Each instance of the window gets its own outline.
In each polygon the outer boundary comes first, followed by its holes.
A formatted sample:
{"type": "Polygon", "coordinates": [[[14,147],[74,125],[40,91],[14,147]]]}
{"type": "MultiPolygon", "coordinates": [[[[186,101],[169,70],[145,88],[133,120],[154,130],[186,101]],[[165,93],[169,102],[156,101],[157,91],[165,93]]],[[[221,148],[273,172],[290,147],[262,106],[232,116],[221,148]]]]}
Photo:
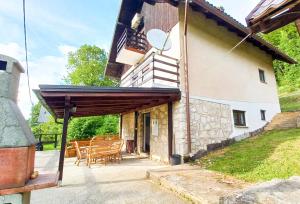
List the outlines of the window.
{"type": "Polygon", "coordinates": [[[4,70],[5,71],[6,70],[7,62],[5,61],[0,60],[0,70],[4,70]]]}
{"type": "Polygon", "coordinates": [[[264,110],[260,110],[261,118],[261,120],[265,121],[266,119],[266,114],[265,116],[266,111],[264,110]]]}
{"type": "Polygon", "coordinates": [[[259,77],[261,82],[266,83],[265,77],[265,73],[264,70],[259,69],[259,77]]]}
{"type": "Polygon", "coordinates": [[[233,110],[234,124],[236,126],[246,126],[245,113],[245,111],[235,110],[233,110]]]}

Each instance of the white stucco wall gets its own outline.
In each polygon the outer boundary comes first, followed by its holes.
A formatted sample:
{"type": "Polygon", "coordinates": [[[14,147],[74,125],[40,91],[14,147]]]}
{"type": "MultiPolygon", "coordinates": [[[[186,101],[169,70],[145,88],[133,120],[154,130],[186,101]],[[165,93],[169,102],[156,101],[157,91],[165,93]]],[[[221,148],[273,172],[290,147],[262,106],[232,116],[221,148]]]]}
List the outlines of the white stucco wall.
{"type": "MultiPolygon", "coordinates": [[[[247,42],[241,45],[231,53],[228,53],[230,49],[236,45],[242,38],[238,37],[235,33],[228,31],[224,26],[218,26],[216,22],[207,18],[200,13],[190,10],[188,29],[188,51],[190,86],[190,95],[201,96],[216,99],[251,102],[272,103],[278,103],[277,88],[274,72],[272,65],[272,57],[265,52],[247,42]],[[266,83],[261,83],[259,79],[259,74],[258,69],[264,70],[266,77],[266,83]]],[[[182,22],[182,14],[181,19],[182,22]]]]}
{"type": "Polygon", "coordinates": [[[177,23],[171,30],[169,36],[169,38],[172,44],[171,49],[168,50],[163,52],[163,54],[177,59],[180,59],[180,38],[179,23],[177,23]]]}
{"type": "MultiPolygon", "coordinates": [[[[274,71],[272,64],[272,57],[265,52],[254,46],[250,43],[246,42],[241,45],[231,53],[228,53],[230,49],[236,45],[242,38],[238,37],[234,32],[229,32],[225,27],[217,25],[215,21],[207,18],[202,14],[189,9],[188,40],[188,53],[190,92],[190,97],[230,105],[231,109],[246,111],[246,116],[247,128],[238,128],[233,126],[233,130],[231,137],[237,136],[260,128],[275,115],[280,112],[280,108],[274,71]],[[259,78],[259,69],[265,70],[266,83],[262,83],[259,78]],[[260,110],[266,110],[266,121],[261,121],[260,110]]],[[[183,34],[183,9],[180,7],[180,29],[181,37],[183,34]]],[[[183,88],[184,83],[183,66],[181,66],[181,85],[183,88]]],[[[181,38],[181,48],[183,46],[181,38]]]]}

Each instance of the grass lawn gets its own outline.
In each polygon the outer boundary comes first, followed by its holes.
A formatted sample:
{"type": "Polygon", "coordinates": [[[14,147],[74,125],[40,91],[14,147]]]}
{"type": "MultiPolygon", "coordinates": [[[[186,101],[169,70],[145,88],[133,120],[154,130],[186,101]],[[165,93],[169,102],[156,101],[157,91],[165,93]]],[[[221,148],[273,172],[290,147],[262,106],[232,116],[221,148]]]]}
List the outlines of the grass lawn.
{"type": "Polygon", "coordinates": [[[274,178],[287,178],[293,175],[300,175],[300,129],[291,129],[287,130],[275,131],[266,132],[259,136],[247,139],[236,143],[226,148],[211,153],[197,162],[202,166],[208,169],[220,172],[225,174],[230,175],[249,182],[253,182],[270,180],[274,178]]]}
{"type": "Polygon", "coordinates": [[[279,98],[282,111],[284,112],[291,111],[300,110],[300,90],[297,91],[289,93],[280,94],[279,98]]]}
{"type": "Polygon", "coordinates": [[[44,147],[43,151],[52,150],[60,150],[60,145],[57,146],[57,148],[54,148],[54,144],[44,144],[43,147],[44,147]]]}

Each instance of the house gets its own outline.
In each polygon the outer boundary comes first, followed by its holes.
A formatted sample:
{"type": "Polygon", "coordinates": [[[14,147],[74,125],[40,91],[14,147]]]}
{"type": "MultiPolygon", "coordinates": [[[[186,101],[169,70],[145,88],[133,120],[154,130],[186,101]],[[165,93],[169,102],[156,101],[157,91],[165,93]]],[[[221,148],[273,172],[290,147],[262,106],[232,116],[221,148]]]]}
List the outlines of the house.
{"type": "Polygon", "coordinates": [[[247,137],[252,132],[261,128],[280,111],[274,72],[272,65],[274,59],[290,63],[296,63],[295,61],[256,35],[249,36],[249,31],[242,25],[221,10],[203,0],[189,0],[187,4],[181,1],[161,0],[123,0],[121,6],[114,34],[108,62],[105,72],[106,76],[119,79],[122,87],[97,87],[62,85],[40,85],[38,90],[33,90],[45,108],[57,119],[64,119],[60,157],[59,163],[60,181],[62,181],[68,122],[71,117],[79,117],[114,114],[120,114],[120,135],[126,142],[133,142],[138,154],[147,153],[151,159],[168,162],[173,153],[185,156],[191,156],[214,145],[227,142],[233,138],[239,139],[247,137]],[[146,36],[151,29],[160,29],[167,33],[171,43],[167,44],[171,48],[161,52],[151,47],[146,36]],[[244,42],[235,47],[243,38],[244,42]]]}
{"type": "Polygon", "coordinates": [[[228,52],[249,33],[248,29],[218,8],[203,0],[188,0],[187,15],[186,51],[184,46],[185,12],[185,4],[180,1],[162,0],[123,0],[117,21],[105,74],[110,77],[121,80],[121,87],[126,88],[134,87],[142,89],[146,87],[150,88],[179,89],[181,98],[175,101],[166,101],[156,106],[140,107],[134,110],[121,113],[121,136],[126,140],[134,140],[138,153],[147,152],[152,159],[168,162],[170,154],[176,153],[182,155],[194,154],[201,150],[207,149],[207,145],[223,142],[231,138],[242,138],[247,137],[249,133],[261,128],[273,118],[280,110],[275,77],[272,64],[275,59],[290,63],[295,63],[295,61],[256,35],[250,36],[239,46],[234,51],[228,52]],[[148,44],[146,36],[150,29],[160,29],[168,33],[173,46],[168,50],[160,52],[148,44]],[[184,61],[185,55],[187,60],[188,73],[187,77],[184,61]],[[188,80],[188,90],[186,85],[188,80]]]}

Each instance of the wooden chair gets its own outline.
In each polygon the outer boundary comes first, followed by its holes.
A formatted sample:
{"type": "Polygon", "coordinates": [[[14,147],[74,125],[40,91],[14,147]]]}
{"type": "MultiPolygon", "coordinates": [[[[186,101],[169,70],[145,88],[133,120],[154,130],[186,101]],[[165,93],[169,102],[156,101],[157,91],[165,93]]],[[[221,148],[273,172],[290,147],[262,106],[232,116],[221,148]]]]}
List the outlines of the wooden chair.
{"type": "Polygon", "coordinates": [[[96,135],[98,136],[94,136],[91,140],[92,141],[93,140],[94,141],[98,141],[105,140],[105,137],[101,135],[96,135]]]}
{"type": "Polygon", "coordinates": [[[115,162],[117,159],[119,164],[122,159],[122,155],[121,152],[123,144],[124,144],[123,140],[117,140],[119,141],[114,141],[116,142],[112,143],[111,150],[111,156],[112,158],[110,159],[114,159],[115,162]]]}
{"type": "Polygon", "coordinates": [[[90,142],[88,141],[75,141],[74,144],[75,147],[77,160],[75,162],[76,165],[79,166],[81,160],[89,158],[88,157],[88,147],[90,142]]]}
{"type": "Polygon", "coordinates": [[[120,140],[120,139],[119,135],[110,135],[105,138],[107,140],[120,140]]]}
{"type": "Polygon", "coordinates": [[[72,140],[67,143],[65,152],[65,156],[66,158],[71,157],[76,157],[76,154],[75,141],[80,142],[87,142],[88,145],[87,146],[89,145],[90,139],[87,140],[87,139],[83,140],[72,140]]]}

